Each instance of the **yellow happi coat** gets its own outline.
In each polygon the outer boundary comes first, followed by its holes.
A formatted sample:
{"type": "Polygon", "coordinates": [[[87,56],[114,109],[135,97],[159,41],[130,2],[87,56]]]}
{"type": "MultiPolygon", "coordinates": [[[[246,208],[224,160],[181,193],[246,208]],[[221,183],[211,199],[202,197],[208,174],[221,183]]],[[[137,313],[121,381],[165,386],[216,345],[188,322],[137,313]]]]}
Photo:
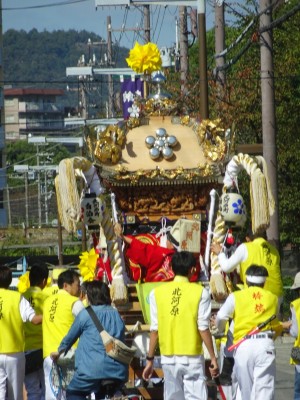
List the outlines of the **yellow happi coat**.
{"type": "Polygon", "coordinates": [[[24,352],[24,336],[23,321],[20,314],[20,306],[21,294],[17,292],[7,289],[0,288],[0,353],[9,353],[24,352]]]}
{"type": "Polygon", "coordinates": [[[159,346],[161,354],[166,356],[181,355],[193,356],[202,354],[202,340],[198,330],[197,323],[198,309],[202,294],[203,288],[201,284],[195,283],[190,283],[187,278],[179,276],[175,276],[174,280],[158,287],[154,289],[154,293],[157,306],[159,346]]]}
{"type": "MultiPolygon", "coordinates": [[[[260,287],[252,286],[247,288],[233,293],[235,300],[235,308],[233,317],[234,321],[234,343],[249,333],[254,328],[274,315],[276,315],[278,304],[278,299],[276,295],[260,287]]],[[[276,337],[282,330],[282,326],[276,317],[275,319],[268,324],[263,330],[274,331],[276,337]]]]}
{"type": "Polygon", "coordinates": [[[43,354],[44,358],[50,355],[51,352],[56,352],[61,342],[61,341],[68,332],[74,320],[74,317],[72,313],[73,304],[79,299],[77,297],[70,295],[67,291],[60,289],[57,294],[54,295],[47,298],[44,303],[43,318],[43,354]]]}
{"type": "Polygon", "coordinates": [[[267,278],[264,287],[265,290],[269,290],[277,296],[282,296],[283,292],[283,285],[281,277],[280,266],[280,257],[277,249],[264,239],[262,238],[257,238],[250,242],[244,243],[247,249],[248,255],[247,259],[240,264],[240,277],[242,282],[246,283],[246,272],[249,266],[253,264],[264,266],[268,271],[269,276],[267,278]]]}

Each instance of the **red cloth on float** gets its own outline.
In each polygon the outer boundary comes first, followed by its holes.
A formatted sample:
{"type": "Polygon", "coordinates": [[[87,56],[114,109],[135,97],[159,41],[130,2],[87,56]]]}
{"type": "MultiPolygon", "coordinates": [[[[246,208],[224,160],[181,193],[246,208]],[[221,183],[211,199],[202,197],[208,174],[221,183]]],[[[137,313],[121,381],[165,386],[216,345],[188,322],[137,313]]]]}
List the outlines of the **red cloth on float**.
{"type": "Polygon", "coordinates": [[[104,275],[106,275],[106,277],[110,284],[112,282],[112,278],[110,262],[109,258],[104,254],[100,252],[99,254],[99,258],[97,260],[97,264],[96,266],[97,270],[96,274],[97,276],[97,280],[103,280],[104,275]]]}
{"type": "MultiPolygon", "coordinates": [[[[171,266],[172,255],[175,253],[175,249],[168,249],[160,246],[158,240],[155,235],[147,234],[140,234],[142,235],[132,236],[132,241],[125,251],[125,257],[127,260],[130,269],[129,274],[132,280],[136,281],[147,282],[168,281],[173,280],[174,276],[171,266]]],[[[196,273],[191,277],[190,281],[196,281],[199,279],[200,271],[199,256],[195,254],[196,264],[196,273]]]]}
{"type": "Polygon", "coordinates": [[[143,242],[136,237],[132,237],[132,241],[126,252],[126,256],[129,260],[133,280],[147,282],[166,281],[173,280],[174,274],[171,268],[171,258],[175,251],[172,249],[163,248],[158,245],[143,242]]]}

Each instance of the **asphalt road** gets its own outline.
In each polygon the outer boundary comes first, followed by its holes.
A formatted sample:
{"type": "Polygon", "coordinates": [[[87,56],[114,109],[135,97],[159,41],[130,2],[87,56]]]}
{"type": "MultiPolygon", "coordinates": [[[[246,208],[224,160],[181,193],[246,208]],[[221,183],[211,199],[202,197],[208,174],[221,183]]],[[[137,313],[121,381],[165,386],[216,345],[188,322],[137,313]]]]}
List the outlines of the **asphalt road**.
{"type": "MultiPolygon", "coordinates": [[[[282,337],[275,340],[276,354],[276,379],[275,396],[275,400],[293,400],[294,396],[294,366],[290,365],[289,362],[291,349],[294,343],[294,339],[290,337],[282,337]]],[[[221,399],[221,395],[218,392],[217,399],[219,400],[221,399]]],[[[210,398],[215,400],[215,395],[212,394],[210,398]]],[[[250,400],[248,399],[242,399],[245,400],[250,400]]]]}
{"type": "Polygon", "coordinates": [[[277,338],[275,342],[276,350],[276,381],[275,396],[275,400],[292,400],[294,392],[294,366],[290,365],[289,362],[291,349],[294,343],[294,339],[289,337],[277,338]]]}

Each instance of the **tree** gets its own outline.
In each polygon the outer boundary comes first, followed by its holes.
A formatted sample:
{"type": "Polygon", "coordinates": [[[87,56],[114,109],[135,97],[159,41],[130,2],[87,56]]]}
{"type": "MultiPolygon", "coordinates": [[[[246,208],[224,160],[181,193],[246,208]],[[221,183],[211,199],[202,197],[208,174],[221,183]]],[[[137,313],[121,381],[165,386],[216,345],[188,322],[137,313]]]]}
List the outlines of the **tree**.
{"type": "MultiPolygon", "coordinates": [[[[14,142],[7,142],[6,148],[7,164],[7,171],[8,175],[14,172],[14,165],[26,165],[33,166],[37,165],[37,149],[35,145],[26,141],[21,140],[14,142]]],[[[58,165],[61,160],[65,158],[69,158],[71,155],[67,148],[63,145],[59,144],[52,144],[54,145],[49,145],[42,151],[46,153],[55,154],[49,159],[44,157],[40,157],[40,163],[41,165],[45,164],[58,165]]],[[[9,179],[9,186],[13,186],[19,183],[18,181],[9,179]]]]}
{"type": "MultiPolygon", "coordinates": [[[[297,0],[290,0],[286,5],[276,8],[273,16],[275,20],[282,17],[282,23],[274,28],[275,97],[276,105],[278,162],[279,214],[280,234],[281,246],[289,243],[298,248],[300,244],[300,226],[294,222],[300,207],[299,193],[300,185],[300,140],[299,136],[300,70],[299,64],[300,50],[298,45],[300,38],[299,26],[300,22],[300,13],[295,13],[288,19],[283,17],[297,6],[297,0]]],[[[250,22],[250,19],[254,21],[252,27],[227,55],[226,85],[221,93],[216,84],[213,73],[214,64],[212,61],[215,54],[211,45],[211,34],[213,38],[213,30],[207,34],[208,41],[209,91],[210,119],[221,117],[224,127],[230,127],[234,121],[236,128],[236,143],[241,144],[262,143],[261,110],[259,36],[258,17],[255,13],[255,8],[250,7],[246,16],[239,20],[236,26],[226,29],[226,46],[232,45],[250,22]]],[[[195,71],[197,71],[197,47],[193,46],[190,52],[190,60],[194,64],[189,68],[194,75],[190,82],[195,81],[195,71]]],[[[247,181],[241,181],[240,189],[249,190],[247,181]]],[[[193,104],[197,104],[197,100],[194,100],[193,104]]]]}

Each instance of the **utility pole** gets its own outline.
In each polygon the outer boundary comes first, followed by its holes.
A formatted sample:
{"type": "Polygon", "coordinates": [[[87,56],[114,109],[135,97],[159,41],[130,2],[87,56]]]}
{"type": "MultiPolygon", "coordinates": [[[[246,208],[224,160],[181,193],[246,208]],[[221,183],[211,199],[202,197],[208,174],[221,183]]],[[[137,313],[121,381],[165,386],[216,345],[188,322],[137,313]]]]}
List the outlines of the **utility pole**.
{"type": "Polygon", "coordinates": [[[199,68],[200,90],[200,118],[203,120],[209,118],[208,95],[207,65],[207,58],[206,35],[206,28],[205,5],[205,0],[198,0],[197,8],[198,18],[198,30],[199,52],[199,68]]]}
{"type": "MultiPolygon", "coordinates": [[[[274,214],[270,219],[270,226],[267,231],[268,240],[274,244],[278,249],[279,245],[279,224],[277,178],[277,165],[276,142],[276,126],[275,103],[274,78],[273,49],[273,33],[271,28],[261,34],[260,41],[261,69],[261,84],[262,106],[262,122],[263,144],[263,155],[267,163],[271,189],[276,205],[274,214]]],[[[260,0],[260,29],[270,26],[272,19],[272,0],[260,0]]]]}
{"type": "MultiPolygon", "coordinates": [[[[29,221],[28,204],[28,171],[26,171],[25,173],[24,171],[25,189],[25,232],[29,226],[29,221]]],[[[39,210],[40,208],[40,203],[39,205],[39,210]]],[[[39,223],[40,225],[40,220],[39,223]]]]}
{"type": "Polygon", "coordinates": [[[147,43],[151,42],[150,25],[150,7],[149,5],[145,5],[144,7],[143,5],[144,19],[144,32],[145,42],[147,43]]]}
{"type": "Polygon", "coordinates": [[[57,217],[58,223],[57,227],[58,235],[58,260],[59,266],[62,266],[63,264],[63,250],[62,233],[62,227],[60,218],[58,212],[58,219],[57,217]]]}
{"type": "Polygon", "coordinates": [[[179,16],[180,38],[180,60],[181,82],[181,93],[184,95],[187,91],[187,81],[189,69],[188,66],[188,45],[187,14],[187,10],[186,6],[179,6],[179,16]]]}
{"type": "MultiPolygon", "coordinates": [[[[107,58],[107,62],[109,67],[111,67],[113,63],[112,62],[112,41],[111,20],[111,16],[107,16],[107,53],[108,51],[107,58]]],[[[108,118],[110,118],[114,117],[114,109],[113,102],[114,94],[113,79],[112,75],[108,75],[108,97],[109,95],[108,102],[108,118]]]]}
{"type": "Polygon", "coordinates": [[[48,175],[47,177],[47,172],[48,171],[44,170],[44,188],[45,194],[44,192],[45,210],[45,224],[48,225],[48,193],[47,181],[48,175]]]}
{"type": "MultiPolygon", "coordinates": [[[[215,52],[217,55],[223,52],[225,48],[225,30],[224,7],[224,2],[218,2],[215,0],[215,52]]],[[[218,67],[223,67],[225,63],[225,55],[216,58],[216,65],[217,69],[216,78],[217,85],[221,85],[224,86],[225,82],[225,71],[223,70],[218,71],[218,67]]]]}
{"type": "Polygon", "coordinates": [[[86,81],[85,77],[78,77],[78,81],[79,101],[80,115],[85,121],[88,117],[87,103],[85,82],[86,81]]]}
{"type": "MultiPolygon", "coordinates": [[[[42,225],[41,205],[41,188],[40,173],[40,169],[38,168],[37,175],[38,194],[38,226],[41,227],[42,225]]],[[[40,163],[38,162],[40,161],[39,156],[39,147],[37,143],[36,146],[36,150],[37,166],[38,167],[39,167],[40,163]]]]}
{"type": "Polygon", "coordinates": [[[10,200],[10,196],[9,187],[7,184],[6,188],[7,198],[7,204],[8,220],[8,227],[11,227],[11,213],[10,200]]]}

